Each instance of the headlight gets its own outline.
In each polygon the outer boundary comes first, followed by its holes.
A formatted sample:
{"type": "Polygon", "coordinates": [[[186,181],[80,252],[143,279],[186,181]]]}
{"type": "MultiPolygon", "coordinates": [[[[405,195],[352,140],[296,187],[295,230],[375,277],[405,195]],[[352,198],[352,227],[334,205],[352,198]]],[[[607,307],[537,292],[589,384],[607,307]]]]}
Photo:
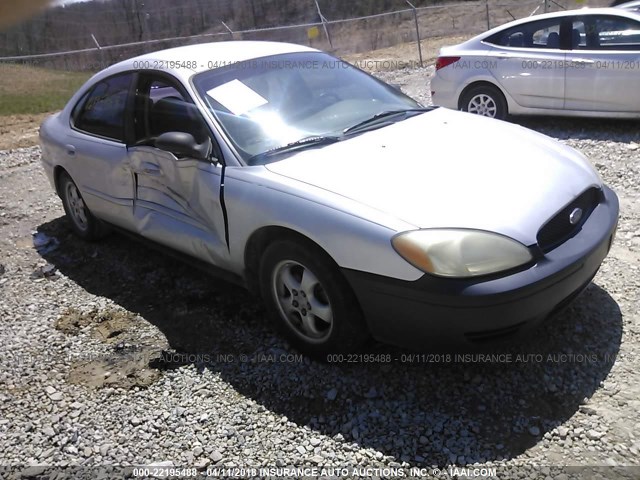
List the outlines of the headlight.
{"type": "Polygon", "coordinates": [[[525,246],[515,240],[499,234],[476,230],[452,229],[430,229],[405,232],[397,235],[392,240],[392,244],[396,251],[407,261],[420,270],[436,275],[446,277],[470,277],[490,274],[510,269],[524,264],[532,260],[531,254],[525,246]]]}

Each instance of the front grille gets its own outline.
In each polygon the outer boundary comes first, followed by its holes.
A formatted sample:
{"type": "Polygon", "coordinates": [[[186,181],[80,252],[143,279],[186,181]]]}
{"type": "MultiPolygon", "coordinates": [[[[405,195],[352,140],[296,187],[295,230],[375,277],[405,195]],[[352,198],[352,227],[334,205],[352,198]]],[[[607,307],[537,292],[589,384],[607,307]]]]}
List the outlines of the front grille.
{"type": "Polygon", "coordinates": [[[584,223],[602,199],[602,193],[600,189],[593,187],[584,192],[565,207],[545,224],[538,233],[537,238],[538,244],[542,251],[546,253],[557,247],[578,233],[584,223]],[[576,224],[571,224],[570,217],[573,211],[578,208],[582,210],[582,216],[576,224]]]}

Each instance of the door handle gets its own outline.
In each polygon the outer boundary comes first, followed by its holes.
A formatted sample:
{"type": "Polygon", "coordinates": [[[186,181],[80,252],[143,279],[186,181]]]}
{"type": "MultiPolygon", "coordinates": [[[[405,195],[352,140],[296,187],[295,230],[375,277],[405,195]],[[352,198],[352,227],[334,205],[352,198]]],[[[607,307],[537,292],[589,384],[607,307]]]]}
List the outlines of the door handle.
{"type": "Polygon", "coordinates": [[[66,144],[68,145],[65,145],[66,153],[71,156],[74,156],[76,152],[75,146],[70,144],[66,144]]]}
{"type": "Polygon", "coordinates": [[[143,162],[142,166],[143,168],[142,170],[145,174],[158,176],[161,175],[161,170],[159,166],[153,163],[149,162],[143,162]]]}

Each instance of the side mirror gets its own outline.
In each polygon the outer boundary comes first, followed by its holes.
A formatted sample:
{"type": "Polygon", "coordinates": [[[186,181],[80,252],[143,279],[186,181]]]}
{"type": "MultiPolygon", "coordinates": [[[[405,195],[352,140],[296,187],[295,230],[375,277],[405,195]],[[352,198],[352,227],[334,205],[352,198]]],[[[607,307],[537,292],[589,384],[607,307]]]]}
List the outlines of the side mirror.
{"type": "Polygon", "coordinates": [[[210,138],[200,144],[197,143],[193,135],[185,132],[176,132],[167,132],[162,134],[155,139],[155,146],[160,149],[170,152],[179,157],[187,157],[199,160],[207,160],[211,151],[211,143],[210,138]]]}

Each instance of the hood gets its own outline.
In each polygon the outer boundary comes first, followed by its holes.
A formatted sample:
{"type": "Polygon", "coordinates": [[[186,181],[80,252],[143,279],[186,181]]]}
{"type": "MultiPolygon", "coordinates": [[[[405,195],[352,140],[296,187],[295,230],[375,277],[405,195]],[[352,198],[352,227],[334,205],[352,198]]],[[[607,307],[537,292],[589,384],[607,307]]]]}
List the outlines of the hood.
{"type": "Polygon", "coordinates": [[[598,175],[582,154],[547,137],[522,127],[465,113],[440,108],[433,111],[321,148],[307,150],[266,166],[271,172],[313,185],[389,214],[418,228],[473,228],[501,233],[528,245],[536,243],[537,232],[546,221],[587,188],[602,185],[598,175]]]}

